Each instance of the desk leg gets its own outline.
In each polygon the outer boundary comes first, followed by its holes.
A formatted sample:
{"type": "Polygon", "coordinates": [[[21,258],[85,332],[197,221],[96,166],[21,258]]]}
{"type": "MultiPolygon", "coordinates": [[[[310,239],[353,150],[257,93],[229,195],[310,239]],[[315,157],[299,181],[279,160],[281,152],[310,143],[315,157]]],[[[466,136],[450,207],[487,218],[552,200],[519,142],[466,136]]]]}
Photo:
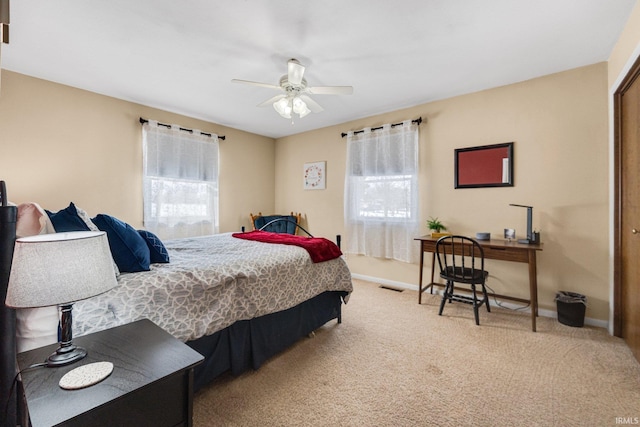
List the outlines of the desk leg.
{"type": "Polygon", "coordinates": [[[423,272],[424,256],[424,252],[421,243],[420,252],[420,258],[419,279],[419,304],[421,304],[422,291],[423,277],[423,272]]]}
{"type": "Polygon", "coordinates": [[[430,281],[428,285],[423,288],[423,278],[424,256],[424,249],[421,245],[420,258],[419,283],[419,304],[421,304],[422,296],[423,291],[426,291],[429,287],[431,295],[433,292],[434,281],[435,271],[435,266],[436,254],[432,252],[431,272],[430,281]]]}
{"type": "Polygon", "coordinates": [[[436,253],[434,253],[436,252],[432,253],[431,276],[430,285],[430,293],[433,294],[434,278],[435,269],[436,253]]]}
{"type": "Polygon", "coordinates": [[[535,333],[536,329],[536,318],[538,315],[538,305],[537,282],[537,275],[536,250],[529,250],[529,259],[528,263],[529,273],[530,295],[531,313],[532,325],[532,329],[535,333]]]}

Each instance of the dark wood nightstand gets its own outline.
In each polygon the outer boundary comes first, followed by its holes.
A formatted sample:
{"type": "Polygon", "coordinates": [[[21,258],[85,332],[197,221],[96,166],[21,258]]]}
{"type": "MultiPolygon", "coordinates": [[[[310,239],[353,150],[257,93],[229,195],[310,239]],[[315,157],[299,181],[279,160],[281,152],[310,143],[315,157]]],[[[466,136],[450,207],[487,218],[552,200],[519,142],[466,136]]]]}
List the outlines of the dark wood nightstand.
{"type": "MultiPolygon", "coordinates": [[[[175,338],[147,319],[73,339],[74,343],[85,348],[89,355],[77,363],[57,368],[35,368],[22,373],[25,400],[31,422],[34,427],[63,425],[68,426],[192,426],[193,384],[193,368],[203,361],[203,356],[175,338]],[[98,384],[79,390],[64,390],[57,385],[63,375],[76,367],[99,361],[109,361],[115,366],[111,375],[98,384]]],[[[44,361],[58,346],[54,344],[18,354],[19,369],[44,361]]]]}

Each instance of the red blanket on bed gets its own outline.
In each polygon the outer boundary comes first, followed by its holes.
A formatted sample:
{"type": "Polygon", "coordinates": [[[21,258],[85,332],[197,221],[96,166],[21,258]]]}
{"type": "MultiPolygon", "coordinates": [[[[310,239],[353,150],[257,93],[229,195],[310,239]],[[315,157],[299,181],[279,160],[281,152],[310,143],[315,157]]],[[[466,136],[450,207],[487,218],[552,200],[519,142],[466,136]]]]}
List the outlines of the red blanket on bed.
{"type": "Polygon", "coordinates": [[[308,237],[279,233],[268,232],[264,231],[255,230],[250,232],[240,233],[233,233],[232,236],[238,238],[269,243],[292,245],[298,246],[304,248],[309,254],[314,263],[326,261],[340,257],[343,254],[336,244],[325,238],[308,237]]]}

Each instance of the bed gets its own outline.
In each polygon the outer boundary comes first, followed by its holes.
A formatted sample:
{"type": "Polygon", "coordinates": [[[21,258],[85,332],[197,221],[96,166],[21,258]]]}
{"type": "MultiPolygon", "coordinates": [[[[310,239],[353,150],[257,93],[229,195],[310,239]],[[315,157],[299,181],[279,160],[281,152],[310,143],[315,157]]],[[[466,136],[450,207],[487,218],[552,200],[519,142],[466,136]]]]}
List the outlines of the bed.
{"type": "Polygon", "coordinates": [[[248,369],[257,369],[267,359],[332,319],[340,320],[342,303],[347,300],[352,288],[350,271],[342,257],[315,263],[305,249],[291,245],[265,243],[241,239],[229,232],[211,236],[170,240],[165,243],[171,259],[169,263],[152,265],[149,272],[123,273],[118,278],[119,286],[102,295],[74,304],[74,337],[145,318],[149,319],[205,356],[206,360],[196,371],[196,390],[227,370],[236,375],[248,369]]]}
{"type": "MultiPolygon", "coordinates": [[[[223,233],[218,235],[170,240],[163,243],[171,261],[167,263],[151,263],[148,271],[118,274],[119,286],[104,294],[74,304],[74,337],[147,318],[206,357],[205,361],[196,368],[194,386],[196,390],[227,372],[237,375],[247,370],[257,369],[268,359],[331,320],[341,321],[341,306],[347,302],[352,289],[351,274],[342,256],[315,263],[308,249],[290,244],[276,244],[243,239],[233,233],[223,233]]],[[[16,344],[11,338],[15,336],[13,328],[20,329],[20,318],[16,327],[12,319],[13,314],[3,304],[2,351],[10,355],[2,360],[3,379],[14,376],[16,344]]],[[[15,236],[11,229],[16,208],[2,207],[1,215],[4,253],[11,250],[15,236]]],[[[5,299],[7,279],[0,282],[0,296],[5,299]]],[[[2,272],[8,274],[5,258],[2,272]]]]}

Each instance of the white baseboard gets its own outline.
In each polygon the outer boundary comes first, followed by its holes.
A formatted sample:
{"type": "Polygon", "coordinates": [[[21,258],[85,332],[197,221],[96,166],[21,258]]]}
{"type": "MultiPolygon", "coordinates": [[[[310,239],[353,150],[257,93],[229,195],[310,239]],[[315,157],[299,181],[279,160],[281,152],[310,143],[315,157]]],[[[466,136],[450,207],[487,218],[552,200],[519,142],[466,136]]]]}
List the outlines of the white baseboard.
{"type": "MultiPolygon", "coordinates": [[[[396,288],[418,291],[418,287],[417,285],[375,277],[352,273],[353,278],[372,282],[390,286],[396,288]]],[[[608,321],[586,317],[584,321],[585,325],[586,325],[608,329],[608,321]]],[[[539,316],[557,319],[557,312],[552,310],[540,309],[538,311],[539,316]]],[[[508,301],[499,301],[500,305],[506,308],[515,309],[521,306],[508,301]]],[[[530,308],[519,310],[525,313],[530,313],[530,308]]]]}

